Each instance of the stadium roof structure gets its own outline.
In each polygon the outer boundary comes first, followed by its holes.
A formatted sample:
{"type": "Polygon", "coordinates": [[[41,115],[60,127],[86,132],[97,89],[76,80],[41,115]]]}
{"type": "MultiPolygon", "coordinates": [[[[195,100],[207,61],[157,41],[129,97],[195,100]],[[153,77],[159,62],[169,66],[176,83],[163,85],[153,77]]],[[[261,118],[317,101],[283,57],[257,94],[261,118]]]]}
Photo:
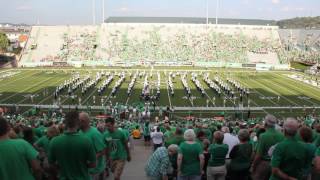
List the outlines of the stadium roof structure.
{"type": "MultiPolygon", "coordinates": [[[[196,17],[133,17],[120,16],[116,17],[110,17],[105,20],[106,23],[175,23],[194,24],[206,24],[206,18],[196,17]]],[[[250,19],[236,19],[220,18],[219,20],[219,24],[233,24],[238,25],[236,24],[247,25],[259,25],[263,26],[270,25],[275,25],[277,21],[270,20],[250,19]]],[[[209,18],[209,24],[215,24],[215,18],[209,18]]]]}

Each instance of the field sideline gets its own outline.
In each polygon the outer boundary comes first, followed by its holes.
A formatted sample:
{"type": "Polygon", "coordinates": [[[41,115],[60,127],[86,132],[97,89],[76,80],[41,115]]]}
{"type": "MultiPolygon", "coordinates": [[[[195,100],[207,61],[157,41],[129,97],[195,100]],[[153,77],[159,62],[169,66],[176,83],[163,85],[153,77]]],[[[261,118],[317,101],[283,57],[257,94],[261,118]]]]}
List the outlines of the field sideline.
{"type": "Polygon", "coordinates": [[[79,72],[81,77],[89,74],[94,80],[97,71],[111,72],[116,74],[123,71],[126,73],[126,78],[114,97],[111,96],[111,91],[119,77],[115,75],[114,79],[101,96],[98,95],[97,88],[106,78],[105,76],[96,86],[92,88],[82,97],[80,88],[75,91],[75,100],[71,99],[66,91],[60,95],[60,101],[61,105],[66,105],[101,106],[102,102],[106,105],[112,103],[113,105],[117,103],[130,106],[141,102],[140,95],[143,87],[144,77],[138,77],[131,95],[127,95],[128,86],[131,80],[128,74],[143,71],[148,74],[152,74],[152,78],[149,79],[151,86],[150,95],[156,94],[155,85],[157,81],[157,72],[159,72],[161,81],[160,88],[160,97],[159,101],[155,101],[157,107],[163,107],[168,106],[177,108],[180,107],[190,107],[191,109],[197,107],[213,108],[234,107],[244,107],[248,108],[261,107],[273,107],[286,108],[292,110],[288,107],[311,107],[318,108],[320,105],[320,89],[287,77],[288,74],[297,74],[297,72],[281,71],[258,72],[249,70],[229,69],[217,69],[185,68],[161,68],[153,69],[141,68],[137,69],[105,68],[94,69],[90,68],[70,69],[43,69],[39,68],[13,69],[5,69],[0,71],[0,104],[11,104],[24,105],[28,104],[37,105],[51,105],[56,102],[53,97],[53,93],[58,85],[62,84],[72,77],[72,73],[79,72]],[[248,99],[245,95],[241,104],[239,94],[234,88],[236,99],[232,99],[228,98],[224,100],[226,96],[223,91],[221,96],[207,86],[201,76],[205,73],[210,73],[209,78],[213,80],[216,76],[226,82],[227,78],[231,78],[240,84],[243,88],[249,88],[250,94],[248,99]],[[174,97],[170,95],[167,84],[169,72],[184,72],[188,72],[187,78],[187,82],[191,90],[192,98],[188,98],[184,90],[180,75],[176,75],[173,80],[174,90],[174,97]],[[198,78],[205,91],[205,96],[202,97],[200,92],[196,88],[195,84],[191,80],[191,72],[198,73],[198,78]],[[2,78],[2,74],[12,73],[12,76],[2,78]],[[81,98],[81,103],[78,102],[81,98]]]}

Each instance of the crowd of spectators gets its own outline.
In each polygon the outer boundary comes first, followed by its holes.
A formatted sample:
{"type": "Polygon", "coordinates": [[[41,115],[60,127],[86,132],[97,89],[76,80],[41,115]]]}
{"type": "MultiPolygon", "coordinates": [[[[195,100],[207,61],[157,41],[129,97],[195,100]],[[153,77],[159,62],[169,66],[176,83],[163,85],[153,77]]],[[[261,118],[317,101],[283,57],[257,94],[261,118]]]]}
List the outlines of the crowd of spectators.
{"type": "Polygon", "coordinates": [[[299,179],[307,180],[319,178],[320,168],[320,125],[317,119],[311,124],[291,117],[281,121],[272,115],[268,115],[261,121],[256,122],[235,120],[218,122],[214,121],[188,120],[182,121],[170,120],[165,116],[162,122],[156,117],[154,121],[147,117],[143,117],[137,121],[115,120],[111,115],[98,119],[94,119],[84,112],[71,111],[59,118],[49,118],[45,120],[39,117],[31,117],[27,119],[9,118],[3,114],[0,119],[0,180],[25,179],[87,179],[100,180],[108,178],[118,180],[120,179],[127,161],[131,161],[130,147],[133,140],[138,141],[143,137],[146,146],[153,144],[153,152],[149,156],[145,166],[145,172],[139,172],[146,175],[148,179],[158,179],[165,180],[170,179],[187,180],[214,179],[245,180],[286,179],[290,180],[299,179]]]}
{"type": "Polygon", "coordinates": [[[149,159],[146,168],[146,174],[152,179],[178,179],[198,180],[202,179],[215,180],[222,180],[226,179],[233,180],[275,180],[286,179],[290,180],[299,179],[304,180],[319,179],[320,167],[320,149],[319,145],[320,137],[320,124],[316,122],[310,127],[305,122],[291,118],[279,121],[274,115],[268,115],[259,123],[253,124],[241,123],[237,125],[233,123],[222,123],[216,126],[212,129],[208,128],[207,124],[195,124],[184,126],[170,126],[170,122],[165,122],[163,128],[164,136],[163,138],[164,142],[163,147],[156,149],[149,159]]]}

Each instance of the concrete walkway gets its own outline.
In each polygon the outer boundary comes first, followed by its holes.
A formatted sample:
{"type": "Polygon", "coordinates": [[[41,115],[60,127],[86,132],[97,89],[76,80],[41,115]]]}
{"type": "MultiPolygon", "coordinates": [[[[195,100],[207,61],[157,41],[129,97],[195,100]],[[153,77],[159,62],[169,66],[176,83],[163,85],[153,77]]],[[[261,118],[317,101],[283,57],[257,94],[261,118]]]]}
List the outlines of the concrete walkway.
{"type": "Polygon", "coordinates": [[[148,147],[144,146],[144,142],[143,139],[139,139],[141,140],[133,140],[134,147],[131,150],[131,154],[132,158],[131,162],[127,162],[125,166],[125,167],[121,180],[146,180],[147,178],[146,179],[144,168],[149,157],[152,152],[152,150],[151,146],[148,147]]]}

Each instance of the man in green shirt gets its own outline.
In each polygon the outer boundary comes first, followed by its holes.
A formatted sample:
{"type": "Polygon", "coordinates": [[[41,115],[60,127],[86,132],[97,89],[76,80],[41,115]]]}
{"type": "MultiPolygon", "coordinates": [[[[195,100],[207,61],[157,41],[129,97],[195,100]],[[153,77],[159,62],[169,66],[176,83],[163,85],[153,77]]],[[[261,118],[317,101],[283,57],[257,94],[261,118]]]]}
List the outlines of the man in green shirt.
{"type": "Polygon", "coordinates": [[[43,136],[34,143],[34,147],[40,152],[44,153],[45,157],[46,156],[48,155],[50,142],[53,138],[59,135],[59,130],[54,126],[52,126],[48,128],[48,131],[47,131],[45,136],[43,136]]]}
{"type": "Polygon", "coordinates": [[[65,133],[51,140],[49,150],[49,154],[48,159],[50,164],[54,167],[59,167],[59,179],[63,180],[68,179],[86,180],[90,180],[89,169],[96,167],[96,153],[94,147],[89,138],[84,135],[79,133],[78,130],[80,123],[79,117],[79,113],[74,111],[66,114],[64,123],[66,128],[65,133]]]}
{"type": "Polygon", "coordinates": [[[272,174],[269,180],[275,180],[286,179],[290,180],[297,179],[301,179],[303,173],[303,169],[306,164],[307,152],[302,142],[299,142],[294,138],[298,130],[299,126],[298,122],[293,118],[289,118],[285,121],[284,126],[284,131],[286,138],[284,141],[277,144],[272,154],[271,164],[272,170],[272,174]]]}
{"type": "Polygon", "coordinates": [[[284,140],[284,135],[276,130],[275,127],[277,120],[275,116],[268,114],[265,118],[265,124],[266,132],[262,134],[259,138],[257,146],[257,151],[254,160],[252,164],[252,179],[255,180],[268,180],[271,174],[271,170],[270,163],[271,158],[268,154],[269,149],[276,144],[284,140]]]}
{"type": "Polygon", "coordinates": [[[208,126],[208,124],[204,124],[202,127],[204,128],[202,130],[205,134],[207,139],[211,142],[212,140],[212,133],[208,126]]]}
{"type": "Polygon", "coordinates": [[[0,180],[28,180],[41,179],[41,169],[39,163],[37,159],[38,153],[29,143],[25,141],[20,139],[14,140],[9,138],[10,127],[6,119],[0,116],[0,180]]]}
{"type": "Polygon", "coordinates": [[[51,176],[55,176],[54,169],[51,168],[48,162],[48,158],[50,142],[53,138],[59,135],[59,131],[57,127],[53,126],[52,126],[48,128],[48,131],[47,131],[45,136],[43,136],[38,140],[34,143],[34,146],[39,152],[40,153],[38,158],[41,160],[42,167],[44,171],[44,176],[49,179],[55,178],[51,176]]]}
{"type": "Polygon", "coordinates": [[[92,178],[92,180],[102,180],[104,176],[105,164],[105,145],[103,141],[103,137],[101,133],[95,128],[90,126],[90,118],[88,114],[82,111],[79,115],[81,133],[88,137],[93,145],[96,154],[97,160],[97,164],[95,168],[91,168],[90,167],[89,172],[92,178]]]}
{"type": "Polygon", "coordinates": [[[111,170],[113,174],[115,180],[120,180],[120,178],[124,168],[126,159],[129,162],[131,159],[131,157],[128,145],[128,140],[125,134],[115,126],[115,122],[114,118],[110,117],[108,117],[105,121],[107,129],[107,131],[104,136],[105,140],[106,141],[108,145],[111,165],[111,170]]]}
{"type": "Polygon", "coordinates": [[[314,160],[315,163],[314,164],[316,172],[320,172],[320,147],[318,147],[315,154],[315,162],[314,160]]]}
{"type": "Polygon", "coordinates": [[[150,122],[148,121],[147,120],[144,124],[143,130],[144,140],[146,146],[150,146],[151,137],[150,132],[151,131],[150,122]]]}
{"type": "Polygon", "coordinates": [[[172,144],[175,144],[179,146],[183,141],[184,143],[184,139],[182,130],[180,128],[176,128],[175,134],[167,139],[165,142],[165,146],[168,147],[172,144]]]}
{"type": "Polygon", "coordinates": [[[44,134],[45,136],[46,127],[44,127],[43,122],[43,120],[40,120],[40,125],[36,128],[34,129],[35,133],[35,135],[39,138],[41,138],[44,134]]]}

